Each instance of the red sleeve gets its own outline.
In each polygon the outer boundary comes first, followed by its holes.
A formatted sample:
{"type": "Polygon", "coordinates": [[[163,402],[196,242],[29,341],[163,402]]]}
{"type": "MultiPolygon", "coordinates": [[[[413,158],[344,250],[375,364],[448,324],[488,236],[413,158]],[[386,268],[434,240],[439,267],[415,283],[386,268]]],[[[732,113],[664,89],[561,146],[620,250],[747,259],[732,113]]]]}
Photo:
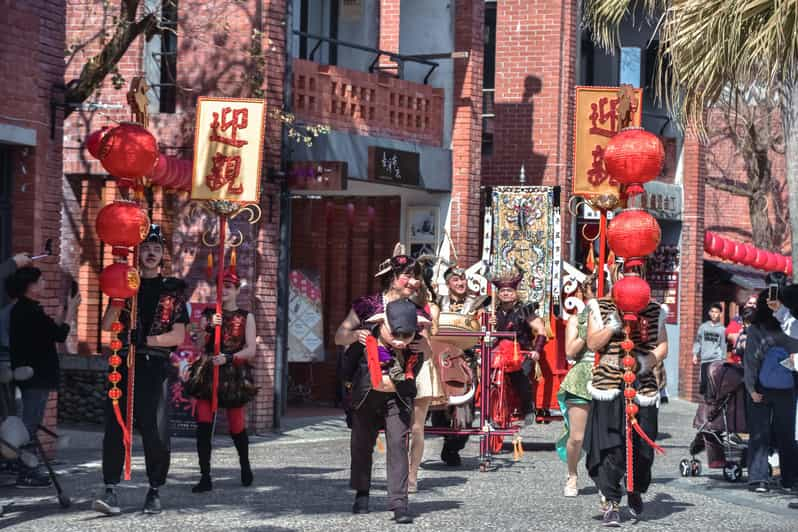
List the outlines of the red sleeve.
{"type": "Polygon", "coordinates": [[[737,334],[741,332],[742,331],[742,327],[740,323],[736,320],[732,320],[726,328],[725,332],[726,336],[727,336],[731,334],[737,334]]]}

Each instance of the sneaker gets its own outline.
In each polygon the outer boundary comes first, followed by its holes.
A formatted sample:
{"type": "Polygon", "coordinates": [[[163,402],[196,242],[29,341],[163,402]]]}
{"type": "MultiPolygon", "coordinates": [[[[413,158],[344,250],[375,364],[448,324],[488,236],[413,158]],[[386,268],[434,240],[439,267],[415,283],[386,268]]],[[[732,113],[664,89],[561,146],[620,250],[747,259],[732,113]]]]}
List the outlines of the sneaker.
{"type": "Polygon", "coordinates": [[[356,497],[352,509],[352,514],[365,514],[369,513],[369,495],[360,495],[356,497]]]}
{"type": "Polygon", "coordinates": [[[603,494],[600,494],[600,509],[602,513],[606,512],[609,508],[610,504],[606,498],[603,494]]]}
{"type": "Polygon", "coordinates": [[[766,482],[757,482],[749,485],[749,490],[758,493],[769,493],[769,487],[766,482]]]}
{"type": "Polygon", "coordinates": [[[200,493],[212,491],[212,481],[210,475],[202,475],[200,481],[196,485],[192,487],[192,493],[200,493]]]}
{"type": "Polygon", "coordinates": [[[569,476],[566,483],[564,487],[563,494],[566,497],[577,497],[578,495],[577,480],[577,476],[572,476],[574,477],[569,476]]]}
{"type": "Polygon", "coordinates": [[[158,490],[154,488],[150,488],[147,493],[143,510],[143,513],[148,514],[159,514],[162,512],[162,508],[158,490]]]}
{"type": "Polygon", "coordinates": [[[612,502],[604,513],[602,520],[602,525],[606,527],[619,527],[621,523],[619,508],[617,503],[612,502]]]}
{"type": "Polygon", "coordinates": [[[644,506],[641,494],[636,492],[630,492],[627,496],[627,500],[630,512],[634,518],[639,518],[643,511],[644,506]]]}
{"type": "Polygon", "coordinates": [[[117,496],[113,489],[107,487],[104,494],[101,498],[95,500],[92,506],[94,511],[107,515],[117,515],[121,513],[121,509],[118,502],[117,496]]]}
{"type": "Polygon", "coordinates": [[[413,519],[411,515],[407,511],[406,509],[398,509],[394,510],[393,519],[397,524],[409,524],[413,523],[413,519]]]}
{"type": "Polygon", "coordinates": [[[16,487],[25,489],[32,488],[45,488],[50,487],[52,483],[50,478],[47,476],[38,474],[34,471],[30,471],[25,473],[20,473],[17,478],[16,487]]]}

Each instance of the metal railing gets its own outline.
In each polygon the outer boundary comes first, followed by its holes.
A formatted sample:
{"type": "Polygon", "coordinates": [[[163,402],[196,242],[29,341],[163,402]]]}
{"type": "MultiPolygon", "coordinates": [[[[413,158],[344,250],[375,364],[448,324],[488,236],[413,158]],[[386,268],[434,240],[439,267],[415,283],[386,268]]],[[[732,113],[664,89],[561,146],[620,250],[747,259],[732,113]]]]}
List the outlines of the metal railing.
{"type": "Polygon", "coordinates": [[[403,80],[404,67],[404,63],[411,62],[423,65],[430,67],[422,83],[427,84],[430,77],[439,64],[435,62],[413,56],[396,53],[337,39],[309,33],[297,30],[293,30],[293,34],[302,38],[309,39],[314,39],[318,41],[308,55],[308,60],[313,61],[316,52],[323,42],[335,46],[341,46],[375,54],[375,56],[369,67],[369,73],[373,73],[376,70],[381,70],[376,66],[381,57],[385,57],[397,63],[397,70],[396,77],[403,80]]]}

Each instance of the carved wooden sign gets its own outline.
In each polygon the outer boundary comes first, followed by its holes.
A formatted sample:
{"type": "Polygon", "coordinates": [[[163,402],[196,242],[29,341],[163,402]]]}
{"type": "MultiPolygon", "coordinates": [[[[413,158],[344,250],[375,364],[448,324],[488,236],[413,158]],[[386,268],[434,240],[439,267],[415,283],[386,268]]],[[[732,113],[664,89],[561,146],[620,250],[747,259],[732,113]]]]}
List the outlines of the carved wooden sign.
{"type": "Polygon", "coordinates": [[[383,183],[416,186],[420,185],[420,157],[418,153],[373,146],[369,146],[368,151],[368,176],[369,180],[383,183]]]}

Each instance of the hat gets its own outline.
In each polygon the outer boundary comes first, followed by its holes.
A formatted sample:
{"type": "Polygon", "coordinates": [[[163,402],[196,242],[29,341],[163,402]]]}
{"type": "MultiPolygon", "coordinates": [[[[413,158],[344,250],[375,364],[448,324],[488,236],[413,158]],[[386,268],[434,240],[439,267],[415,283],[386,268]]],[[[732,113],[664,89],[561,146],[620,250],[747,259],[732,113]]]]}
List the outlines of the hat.
{"type": "Polygon", "coordinates": [[[492,283],[499,289],[510,288],[516,291],[523,278],[523,273],[517,265],[510,270],[507,270],[496,275],[491,276],[492,283]]]}
{"type": "Polygon", "coordinates": [[[157,224],[151,224],[147,236],[143,242],[150,242],[165,245],[165,240],[162,234],[160,226],[157,224]]]}
{"type": "Polygon", "coordinates": [[[392,257],[383,261],[379,266],[375,277],[379,277],[392,272],[395,274],[399,274],[407,272],[416,266],[416,259],[405,254],[405,248],[401,243],[397,243],[394,248],[393,255],[392,257]]]}
{"type": "Polygon", "coordinates": [[[447,281],[454,276],[465,277],[465,270],[456,266],[452,266],[445,271],[443,276],[445,281],[447,281]]]}
{"type": "Polygon", "coordinates": [[[430,320],[418,315],[418,308],[414,303],[407,299],[398,299],[387,304],[384,311],[373,316],[365,321],[372,324],[387,322],[392,334],[403,335],[415,334],[421,328],[431,324],[430,320]]]}
{"type": "Polygon", "coordinates": [[[228,266],[223,273],[223,282],[228,282],[234,285],[238,288],[241,286],[241,280],[237,273],[235,266],[228,266]]]}

